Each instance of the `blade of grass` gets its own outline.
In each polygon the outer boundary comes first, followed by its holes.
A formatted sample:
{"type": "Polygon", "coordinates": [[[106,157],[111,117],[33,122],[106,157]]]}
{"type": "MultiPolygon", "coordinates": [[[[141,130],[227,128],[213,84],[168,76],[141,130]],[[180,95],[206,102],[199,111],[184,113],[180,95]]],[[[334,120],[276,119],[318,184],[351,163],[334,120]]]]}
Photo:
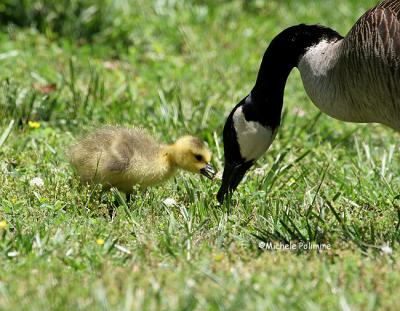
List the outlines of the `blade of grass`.
{"type": "Polygon", "coordinates": [[[12,119],[9,123],[8,127],[6,129],[2,134],[0,138],[0,148],[1,148],[9,136],[13,128],[15,121],[12,119]]]}

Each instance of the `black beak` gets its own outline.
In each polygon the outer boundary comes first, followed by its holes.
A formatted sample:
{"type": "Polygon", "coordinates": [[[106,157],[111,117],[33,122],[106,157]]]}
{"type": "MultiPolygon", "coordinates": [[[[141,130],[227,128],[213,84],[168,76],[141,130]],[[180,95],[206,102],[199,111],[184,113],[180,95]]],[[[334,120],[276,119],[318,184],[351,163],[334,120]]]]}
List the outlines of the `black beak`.
{"type": "Polygon", "coordinates": [[[222,184],[217,194],[217,200],[222,204],[226,195],[235,191],[238,185],[243,178],[248,169],[253,165],[252,161],[234,165],[228,164],[226,163],[224,168],[222,184]]]}
{"type": "Polygon", "coordinates": [[[206,166],[200,170],[200,173],[210,179],[213,179],[216,174],[216,172],[214,168],[213,168],[211,164],[206,164],[206,166]]]}

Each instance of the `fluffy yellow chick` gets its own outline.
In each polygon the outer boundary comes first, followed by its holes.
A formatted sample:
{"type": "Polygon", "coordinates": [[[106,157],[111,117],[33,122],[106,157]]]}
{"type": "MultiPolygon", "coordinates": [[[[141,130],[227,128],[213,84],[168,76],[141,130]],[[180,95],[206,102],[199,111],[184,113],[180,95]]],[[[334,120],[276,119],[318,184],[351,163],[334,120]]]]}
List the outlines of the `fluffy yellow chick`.
{"type": "Polygon", "coordinates": [[[140,185],[141,189],[163,182],[175,174],[178,168],[191,172],[202,174],[211,179],[215,176],[215,171],[210,164],[211,152],[203,141],[193,136],[183,136],[174,143],[169,145],[162,144],[156,141],[142,129],[130,129],[113,126],[107,126],[91,133],[84,138],[70,149],[69,154],[70,163],[76,170],[82,182],[93,182],[102,184],[104,188],[115,187],[121,191],[130,194],[134,185],[140,185]]]}

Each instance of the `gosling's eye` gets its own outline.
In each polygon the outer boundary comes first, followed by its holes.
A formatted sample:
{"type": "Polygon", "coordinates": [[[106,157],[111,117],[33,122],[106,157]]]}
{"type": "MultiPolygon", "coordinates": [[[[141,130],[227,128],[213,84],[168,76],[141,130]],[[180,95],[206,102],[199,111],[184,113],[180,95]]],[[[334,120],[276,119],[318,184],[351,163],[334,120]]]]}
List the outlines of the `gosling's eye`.
{"type": "Polygon", "coordinates": [[[203,160],[203,159],[202,155],[197,154],[195,155],[194,155],[197,161],[202,162],[203,160]]]}

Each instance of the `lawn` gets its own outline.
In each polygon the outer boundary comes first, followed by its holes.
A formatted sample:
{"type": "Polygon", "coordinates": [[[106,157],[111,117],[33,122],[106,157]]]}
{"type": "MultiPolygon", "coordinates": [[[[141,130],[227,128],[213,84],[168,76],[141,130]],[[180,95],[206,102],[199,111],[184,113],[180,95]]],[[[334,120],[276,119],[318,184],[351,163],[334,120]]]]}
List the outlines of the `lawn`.
{"type": "Polygon", "coordinates": [[[263,52],[272,38],[286,27],[303,22],[325,24],[345,34],[363,12],[375,4],[376,0],[195,1],[95,0],[48,1],[7,0],[0,2],[0,310],[385,310],[398,310],[400,283],[400,171],[399,134],[381,125],[358,125],[339,122],[319,113],[305,94],[297,70],[293,71],[286,86],[283,124],[271,148],[244,180],[231,200],[220,206],[215,197],[220,183],[182,172],[163,186],[155,187],[128,203],[116,192],[101,193],[97,187],[80,185],[64,154],[69,146],[90,129],[106,124],[145,127],[162,141],[169,142],[184,134],[196,135],[207,141],[213,152],[213,164],[219,171],[223,169],[222,129],[227,115],[235,104],[248,93],[254,83],[263,52]],[[278,247],[290,244],[310,246],[287,250],[278,247]],[[176,200],[176,205],[165,204],[167,197],[176,200]],[[277,249],[267,250],[273,244],[277,249]]]}

